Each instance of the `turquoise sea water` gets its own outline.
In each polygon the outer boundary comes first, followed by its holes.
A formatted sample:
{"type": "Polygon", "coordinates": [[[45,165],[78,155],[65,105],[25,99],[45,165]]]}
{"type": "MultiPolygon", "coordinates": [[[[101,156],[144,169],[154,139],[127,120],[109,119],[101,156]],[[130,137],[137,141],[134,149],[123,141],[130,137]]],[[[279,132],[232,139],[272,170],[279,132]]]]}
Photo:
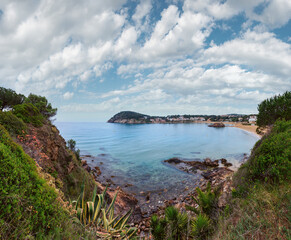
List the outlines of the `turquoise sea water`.
{"type": "Polygon", "coordinates": [[[252,147],[258,139],[256,136],[243,130],[231,127],[221,128],[211,128],[204,124],[138,124],[134,125],[105,123],[71,123],[57,122],[56,125],[60,131],[65,140],[74,139],[77,143],[77,147],[81,150],[81,154],[90,154],[97,157],[89,164],[92,166],[98,166],[109,176],[115,176],[111,179],[118,185],[132,184],[134,186],[127,187],[129,191],[136,193],[151,191],[158,193],[162,191],[166,198],[188,187],[192,187],[200,177],[181,172],[163,163],[163,161],[172,157],[177,157],[189,159],[203,159],[207,157],[213,159],[225,158],[237,166],[243,158],[244,154],[249,154],[252,147]]]}

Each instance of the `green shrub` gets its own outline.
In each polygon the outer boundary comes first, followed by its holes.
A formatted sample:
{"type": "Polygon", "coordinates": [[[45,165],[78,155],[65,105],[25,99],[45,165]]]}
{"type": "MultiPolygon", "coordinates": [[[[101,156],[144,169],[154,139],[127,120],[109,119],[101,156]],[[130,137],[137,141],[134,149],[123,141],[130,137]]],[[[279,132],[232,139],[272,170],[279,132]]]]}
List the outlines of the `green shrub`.
{"type": "Polygon", "coordinates": [[[186,238],[188,231],[188,216],[186,212],[181,213],[178,209],[172,206],[171,206],[165,209],[165,217],[163,218],[159,218],[155,215],[152,216],[151,221],[151,232],[155,240],[170,239],[177,240],[186,239],[186,238]]]}
{"type": "Polygon", "coordinates": [[[290,180],[291,176],[290,174],[291,164],[291,121],[277,121],[274,126],[270,134],[266,137],[256,144],[250,159],[248,163],[248,168],[250,176],[254,180],[259,180],[275,182],[286,180],[290,180]]]}
{"type": "Polygon", "coordinates": [[[67,145],[70,150],[74,152],[75,152],[76,141],[72,139],[71,139],[67,141],[67,145]]]}
{"type": "Polygon", "coordinates": [[[187,209],[196,213],[197,214],[203,213],[209,216],[212,214],[213,209],[217,206],[217,202],[218,196],[219,195],[217,191],[212,191],[210,182],[208,182],[205,192],[203,192],[200,188],[196,188],[197,196],[197,198],[191,196],[194,202],[198,205],[198,209],[197,209],[194,207],[187,205],[186,206],[187,209]]]}
{"type": "Polygon", "coordinates": [[[17,117],[21,119],[26,123],[31,123],[33,126],[38,127],[42,126],[44,122],[44,118],[40,113],[38,109],[33,105],[29,103],[27,103],[23,104],[17,105],[13,107],[13,112],[17,117]]]}
{"type": "Polygon", "coordinates": [[[78,161],[81,162],[80,151],[79,149],[76,149],[76,141],[72,139],[71,139],[67,141],[67,146],[69,149],[70,150],[74,153],[78,161]]]}
{"type": "Polygon", "coordinates": [[[23,239],[28,236],[35,236],[43,234],[46,235],[53,229],[57,229],[60,225],[60,220],[62,221],[66,215],[64,211],[56,201],[57,195],[53,188],[48,186],[44,179],[40,178],[37,172],[35,162],[26,154],[24,152],[22,148],[13,142],[8,133],[2,125],[0,125],[0,184],[0,239],[23,239]]]}
{"type": "Polygon", "coordinates": [[[192,230],[192,235],[198,239],[206,239],[210,232],[211,228],[211,222],[208,216],[200,213],[197,217],[197,218],[193,220],[191,224],[192,230]]]}
{"type": "Polygon", "coordinates": [[[26,133],[27,128],[24,122],[13,114],[11,111],[7,111],[9,112],[0,112],[0,124],[4,126],[9,133],[13,135],[22,135],[25,131],[26,133]]]}
{"type": "Polygon", "coordinates": [[[153,215],[151,218],[151,222],[150,226],[151,228],[151,232],[155,240],[162,240],[166,239],[166,232],[167,220],[163,218],[160,219],[157,215],[153,215]]]}

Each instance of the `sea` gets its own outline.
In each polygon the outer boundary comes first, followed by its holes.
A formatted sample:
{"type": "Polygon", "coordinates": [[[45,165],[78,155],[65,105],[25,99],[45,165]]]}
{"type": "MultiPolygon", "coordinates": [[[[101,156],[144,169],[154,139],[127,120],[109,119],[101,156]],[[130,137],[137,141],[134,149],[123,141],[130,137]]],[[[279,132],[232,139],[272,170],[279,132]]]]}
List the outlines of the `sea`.
{"type": "Polygon", "coordinates": [[[149,192],[151,195],[151,205],[162,205],[164,200],[173,198],[185,194],[196,186],[201,179],[201,175],[195,175],[186,173],[176,169],[168,164],[164,163],[164,160],[175,157],[187,160],[195,160],[202,161],[206,158],[215,159],[225,158],[234,165],[232,167],[238,167],[246,156],[250,154],[252,148],[259,138],[255,135],[244,130],[233,127],[217,128],[210,127],[206,124],[193,123],[169,124],[129,124],[90,122],[54,122],[65,140],[75,139],[77,148],[81,150],[81,155],[90,155],[88,163],[91,167],[98,166],[101,170],[104,176],[111,179],[110,184],[121,187],[127,191],[135,195],[142,204],[148,204],[145,197],[149,192]]]}

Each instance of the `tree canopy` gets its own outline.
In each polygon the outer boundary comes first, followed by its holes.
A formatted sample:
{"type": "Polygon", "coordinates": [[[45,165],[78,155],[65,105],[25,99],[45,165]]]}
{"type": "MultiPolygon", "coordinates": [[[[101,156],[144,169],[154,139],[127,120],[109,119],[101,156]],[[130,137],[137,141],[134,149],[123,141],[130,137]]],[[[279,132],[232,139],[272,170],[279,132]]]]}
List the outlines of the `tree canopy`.
{"type": "Polygon", "coordinates": [[[284,94],[272,97],[261,102],[258,106],[258,111],[259,113],[257,119],[257,125],[261,127],[274,124],[278,118],[279,119],[291,120],[291,92],[287,90],[284,94]]]}
{"type": "Polygon", "coordinates": [[[11,108],[16,105],[21,104],[24,102],[25,98],[25,96],[21,94],[17,94],[14,90],[5,88],[4,87],[0,87],[0,110],[3,111],[3,109],[7,108],[11,108]]]}
{"type": "Polygon", "coordinates": [[[48,119],[56,115],[57,111],[57,108],[52,108],[51,102],[50,104],[46,98],[46,97],[36,95],[31,93],[25,100],[25,103],[29,103],[33,104],[46,119],[48,119]]]}

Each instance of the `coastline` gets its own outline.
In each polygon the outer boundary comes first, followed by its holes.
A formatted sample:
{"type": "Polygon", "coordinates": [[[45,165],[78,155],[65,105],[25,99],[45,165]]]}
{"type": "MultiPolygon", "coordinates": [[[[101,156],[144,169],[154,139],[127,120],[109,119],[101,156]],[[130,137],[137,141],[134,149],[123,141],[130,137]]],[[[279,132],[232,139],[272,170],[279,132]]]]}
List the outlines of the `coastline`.
{"type": "Polygon", "coordinates": [[[256,132],[257,126],[255,125],[244,125],[241,123],[234,123],[233,126],[229,126],[231,127],[235,127],[246,131],[251,133],[258,137],[259,139],[262,138],[262,135],[260,135],[256,132]]]}
{"type": "Polygon", "coordinates": [[[194,122],[197,123],[211,124],[216,123],[221,123],[225,124],[225,127],[233,127],[241,129],[253,134],[259,138],[262,138],[262,135],[259,135],[256,131],[256,130],[258,126],[256,125],[244,125],[240,122],[220,122],[204,121],[196,121],[198,122],[194,122]]]}

